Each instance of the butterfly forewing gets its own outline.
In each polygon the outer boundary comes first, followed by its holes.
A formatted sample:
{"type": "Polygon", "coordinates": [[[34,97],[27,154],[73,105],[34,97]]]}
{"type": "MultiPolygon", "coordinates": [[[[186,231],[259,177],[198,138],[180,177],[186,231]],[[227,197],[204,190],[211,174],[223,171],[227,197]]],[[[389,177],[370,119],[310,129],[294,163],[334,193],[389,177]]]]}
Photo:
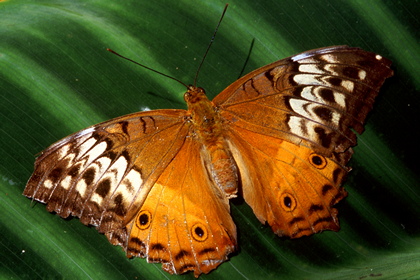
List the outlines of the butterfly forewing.
{"type": "Polygon", "coordinates": [[[287,140],[296,143],[304,143],[319,152],[329,156],[333,154],[348,151],[348,147],[356,145],[356,136],[352,129],[360,133],[363,131],[363,124],[367,114],[371,110],[374,99],[385,79],[393,74],[389,67],[391,62],[375,54],[358,49],[345,46],[338,46],[315,50],[281,60],[256,70],[238,80],[223,91],[213,101],[221,110],[226,121],[234,126],[240,126],[255,132],[287,140]]]}
{"type": "Polygon", "coordinates": [[[79,217],[83,223],[98,226],[98,230],[105,232],[121,227],[124,221],[132,208],[139,207],[149,192],[150,188],[181,147],[188,132],[184,119],[186,110],[164,110],[157,112],[148,112],[133,114],[108,121],[86,129],[65,138],[45,150],[35,163],[35,170],[24,191],[24,195],[47,204],[47,209],[65,217],[70,215],[79,217]]]}

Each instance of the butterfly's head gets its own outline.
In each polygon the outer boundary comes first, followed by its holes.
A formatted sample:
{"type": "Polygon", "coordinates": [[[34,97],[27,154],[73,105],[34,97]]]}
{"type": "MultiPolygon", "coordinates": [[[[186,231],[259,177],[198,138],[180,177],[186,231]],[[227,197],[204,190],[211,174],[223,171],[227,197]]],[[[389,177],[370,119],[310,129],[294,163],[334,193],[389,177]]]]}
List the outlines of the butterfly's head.
{"type": "Polygon", "coordinates": [[[190,85],[184,95],[184,99],[188,106],[198,103],[200,103],[203,101],[209,101],[203,88],[190,85]]]}

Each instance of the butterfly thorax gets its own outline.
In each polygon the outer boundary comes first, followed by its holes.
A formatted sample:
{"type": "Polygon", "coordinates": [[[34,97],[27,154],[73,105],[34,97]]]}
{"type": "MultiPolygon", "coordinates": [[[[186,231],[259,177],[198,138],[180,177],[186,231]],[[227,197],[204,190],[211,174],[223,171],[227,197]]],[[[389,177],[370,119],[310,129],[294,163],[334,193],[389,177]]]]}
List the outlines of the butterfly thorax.
{"type": "Polygon", "coordinates": [[[197,139],[203,146],[202,153],[206,169],[216,185],[224,192],[228,198],[236,196],[238,180],[237,167],[235,162],[231,154],[226,140],[224,136],[221,116],[214,105],[207,97],[203,88],[193,86],[189,86],[188,91],[184,94],[184,98],[187,104],[190,115],[191,135],[197,139]]]}
{"type": "Polygon", "coordinates": [[[211,101],[207,97],[205,93],[204,89],[198,87],[190,86],[188,90],[184,95],[184,98],[187,103],[191,119],[191,123],[193,127],[194,131],[203,143],[206,143],[211,145],[218,140],[222,133],[222,128],[220,116],[211,101]]]}

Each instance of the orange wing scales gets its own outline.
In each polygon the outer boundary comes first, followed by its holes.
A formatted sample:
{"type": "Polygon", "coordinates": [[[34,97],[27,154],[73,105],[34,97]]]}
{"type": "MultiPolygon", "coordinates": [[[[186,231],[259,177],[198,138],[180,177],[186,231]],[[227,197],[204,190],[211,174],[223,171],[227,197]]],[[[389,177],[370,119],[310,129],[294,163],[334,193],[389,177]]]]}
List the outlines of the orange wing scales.
{"type": "Polygon", "coordinates": [[[196,276],[210,271],[227,259],[227,255],[235,250],[236,242],[236,228],[229,214],[229,206],[227,197],[211,181],[205,172],[205,167],[199,152],[200,147],[199,143],[188,137],[185,144],[176,157],[164,171],[152,189],[136,217],[127,227],[130,237],[128,241],[127,256],[146,256],[149,262],[161,262],[163,269],[169,272],[179,274],[192,269],[196,276]]]}
{"type": "Polygon", "coordinates": [[[190,86],[184,96],[189,110],[160,110],[137,113],[117,118],[91,127],[69,136],[47,148],[35,162],[35,169],[24,191],[25,196],[47,204],[47,210],[58,214],[62,217],[78,216],[82,223],[96,226],[99,232],[104,233],[112,244],[122,246],[128,257],[143,257],[149,262],[160,262],[166,272],[178,274],[193,270],[195,276],[211,271],[227,259],[229,254],[236,250],[236,228],[229,213],[229,199],[241,192],[260,222],[269,224],[277,235],[296,238],[325,230],[338,231],[338,211],[333,206],[347,195],[342,183],[350,169],[346,165],[353,152],[351,147],[356,144],[356,133],[362,133],[365,119],[384,80],[392,75],[390,61],[375,54],[346,46],[337,46],[310,51],[275,62],[252,72],[230,85],[211,102],[207,98],[202,88],[190,86]]]}
{"type": "Polygon", "coordinates": [[[346,191],[340,186],[346,175],[348,170],[332,160],[315,153],[309,148],[278,139],[270,138],[261,141],[260,135],[237,127],[231,136],[233,155],[239,167],[244,197],[245,201],[251,206],[258,219],[263,223],[267,222],[277,235],[296,238],[325,230],[332,230],[337,231],[339,227],[337,215],[337,210],[333,208],[334,204],[346,196],[346,191]]]}

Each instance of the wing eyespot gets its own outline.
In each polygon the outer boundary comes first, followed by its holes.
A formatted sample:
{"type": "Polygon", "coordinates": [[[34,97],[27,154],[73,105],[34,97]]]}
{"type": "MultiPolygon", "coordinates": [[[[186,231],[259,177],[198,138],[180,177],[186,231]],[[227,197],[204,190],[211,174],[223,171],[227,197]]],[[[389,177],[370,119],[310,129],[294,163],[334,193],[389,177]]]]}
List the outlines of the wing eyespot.
{"type": "Polygon", "coordinates": [[[312,153],[309,157],[309,161],[311,164],[313,166],[318,169],[323,169],[327,166],[327,162],[326,158],[322,156],[315,153],[312,153]]]}
{"type": "Polygon", "coordinates": [[[152,221],[152,216],[150,212],[146,210],[142,210],[139,214],[137,220],[136,219],[136,224],[139,229],[143,230],[147,229],[150,225],[152,221]]]}
{"type": "Polygon", "coordinates": [[[285,211],[290,212],[294,210],[296,208],[297,204],[296,199],[291,194],[287,193],[283,193],[280,197],[280,203],[282,207],[285,211]]]}
{"type": "Polygon", "coordinates": [[[202,242],[206,240],[208,236],[208,232],[206,227],[200,223],[198,223],[194,225],[191,230],[192,237],[197,241],[202,242]]]}

